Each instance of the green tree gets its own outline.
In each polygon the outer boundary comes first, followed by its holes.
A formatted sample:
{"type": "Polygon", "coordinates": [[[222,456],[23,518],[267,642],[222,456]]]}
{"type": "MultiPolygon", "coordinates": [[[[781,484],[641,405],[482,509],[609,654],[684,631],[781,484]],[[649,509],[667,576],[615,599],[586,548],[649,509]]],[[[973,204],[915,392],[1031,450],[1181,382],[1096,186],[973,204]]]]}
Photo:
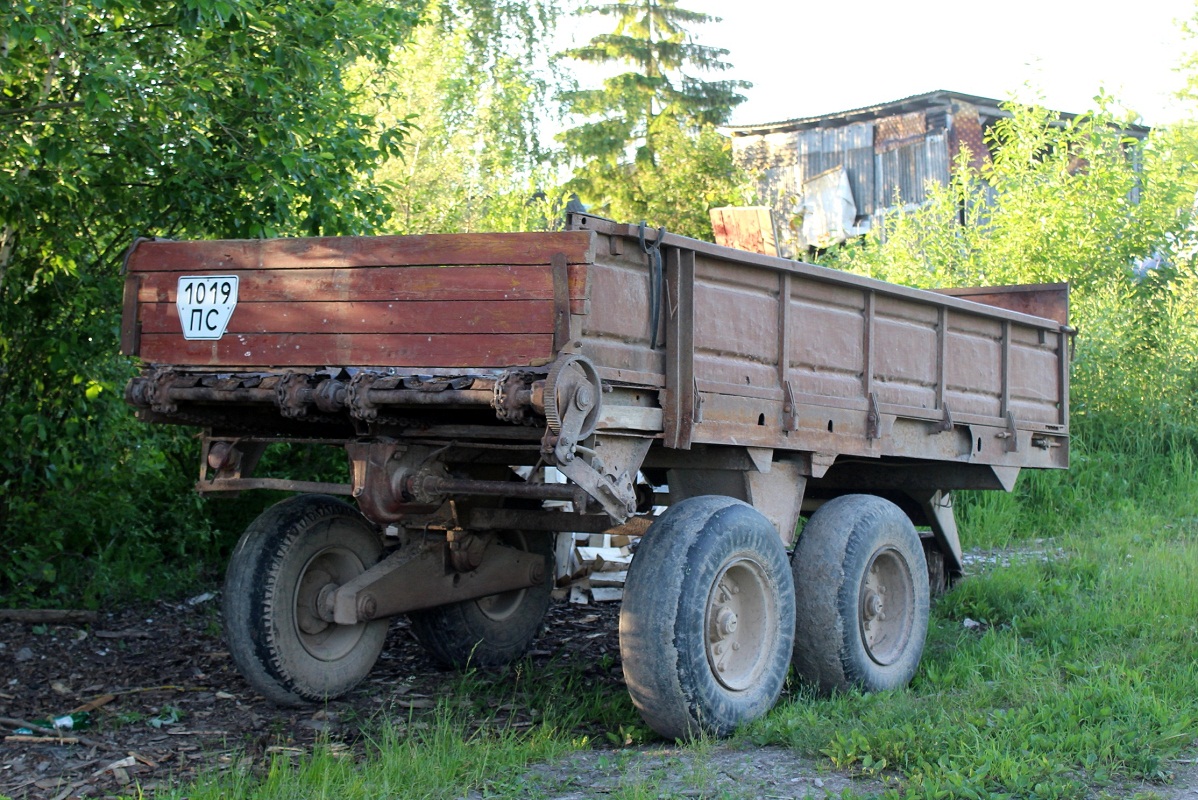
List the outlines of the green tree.
{"type": "Polygon", "coordinates": [[[927,206],[889,218],[881,234],[828,255],[833,265],[896,282],[926,287],[1011,284],[1068,281],[1071,286],[1071,323],[1079,330],[1073,367],[1072,412],[1080,430],[1103,430],[1114,439],[1135,432],[1187,429],[1198,440],[1198,273],[1194,268],[1198,246],[1194,202],[1198,176],[1192,157],[1194,137],[1186,127],[1154,131],[1145,143],[1123,136],[1123,121],[1102,110],[1067,122],[1042,107],[1009,106],[1012,115],[993,130],[993,161],[979,171],[969,168],[967,154],[958,160],[949,186],[932,188],[927,206]]]}
{"type": "Polygon", "coordinates": [[[373,120],[357,110],[361,94],[375,91],[373,79],[348,90],[343,71],[363,57],[381,66],[412,27],[423,4],[377,0],[294,0],[284,5],[257,0],[57,0],[28,0],[0,10],[0,430],[0,543],[8,556],[0,566],[0,594],[29,595],[55,589],[57,565],[80,562],[56,554],[92,556],[122,548],[154,559],[154,548],[186,547],[182,527],[205,528],[193,499],[182,501],[195,454],[181,448],[184,436],[137,424],[119,397],[132,366],[116,356],[121,294],[120,256],[136,235],[248,237],[368,231],[387,219],[384,196],[367,178],[382,149],[398,147],[406,128],[377,131],[373,120]]]}
{"type": "Polygon", "coordinates": [[[426,21],[393,60],[393,91],[370,101],[367,110],[381,120],[410,123],[408,146],[379,169],[376,176],[387,184],[394,212],[386,228],[395,233],[429,233],[546,227],[544,204],[532,200],[538,191],[552,195],[555,182],[551,169],[553,155],[542,142],[542,124],[556,77],[550,69],[546,45],[558,18],[555,0],[513,0],[507,4],[473,3],[462,0],[433,0],[426,21]]]}
{"type": "MultiPolygon", "coordinates": [[[[745,99],[739,92],[750,84],[732,80],[703,80],[702,74],[727,70],[726,50],[696,42],[689,28],[719,19],[679,7],[676,0],[640,0],[633,2],[585,6],[579,12],[614,18],[617,25],[612,33],[596,36],[585,46],[566,51],[563,56],[598,66],[619,65],[630,69],[605,79],[601,88],[568,90],[560,95],[568,113],[589,120],[559,135],[569,155],[579,163],[570,186],[588,202],[597,203],[597,210],[613,216],[648,216],[651,173],[677,169],[679,162],[665,158],[667,147],[674,159],[710,149],[710,138],[703,130],[727,121],[733,108],[745,99]],[[691,140],[689,148],[680,148],[679,132],[691,140]]],[[[736,182],[730,178],[726,193],[736,194],[736,182]]],[[[676,196],[670,201],[677,205],[682,198],[676,196]]],[[[683,196],[696,199],[698,191],[683,196]]]]}

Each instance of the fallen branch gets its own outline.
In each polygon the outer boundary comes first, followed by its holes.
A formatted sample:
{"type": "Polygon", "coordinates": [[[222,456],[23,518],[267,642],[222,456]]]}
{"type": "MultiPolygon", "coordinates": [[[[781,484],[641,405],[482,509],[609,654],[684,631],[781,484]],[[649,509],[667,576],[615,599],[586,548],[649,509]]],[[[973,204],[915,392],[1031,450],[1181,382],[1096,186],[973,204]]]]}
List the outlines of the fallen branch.
{"type": "Polygon", "coordinates": [[[87,712],[91,712],[115,700],[115,694],[106,694],[97,697],[69,711],[70,714],[87,712]]]}
{"type": "Polygon", "coordinates": [[[77,744],[80,740],[76,737],[62,737],[46,736],[24,735],[7,735],[3,738],[5,743],[37,743],[60,744],[77,744]]]}
{"type": "Polygon", "coordinates": [[[58,623],[78,624],[95,622],[98,617],[97,612],[77,609],[0,609],[0,621],[10,621],[35,624],[58,623]]]}
{"type": "Polygon", "coordinates": [[[104,630],[94,631],[93,635],[97,638],[106,639],[144,639],[153,638],[149,632],[132,629],[119,631],[106,631],[104,630]]]}
{"type": "Polygon", "coordinates": [[[0,717],[0,725],[4,725],[13,729],[26,728],[35,734],[39,734],[45,737],[53,737],[53,741],[61,741],[69,743],[77,743],[93,747],[100,747],[101,743],[79,735],[72,731],[71,737],[64,737],[59,730],[36,725],[28,721],[17,718],[0,717]]]}

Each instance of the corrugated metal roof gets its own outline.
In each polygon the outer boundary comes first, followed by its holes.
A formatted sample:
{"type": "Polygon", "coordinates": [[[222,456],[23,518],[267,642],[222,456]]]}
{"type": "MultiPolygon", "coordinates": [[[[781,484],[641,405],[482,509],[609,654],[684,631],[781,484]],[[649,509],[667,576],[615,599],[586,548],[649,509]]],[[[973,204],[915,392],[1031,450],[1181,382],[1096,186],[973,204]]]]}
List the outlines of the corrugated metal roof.
{"type": "MultiPolygon", "coordinates": [[[[805,130],[876,119],[936,107],[950,107],[955,103],[965,103],[975,106],[984,118],[993,119],[1012,116],[1003,107],[1006,101],[945,90],[937,90],[900,99],[852,109],[820,115],[752,125],[724,127],[734,137],[805,130]]],[[[1141,125],[1128,125],[1125,129],[1128,134],[1142,139],[1152,129],[1141,125]]],[[[1070,120],[1079,115],[1069,112],[1058,112],[1064,120],[1070,120]]]]}

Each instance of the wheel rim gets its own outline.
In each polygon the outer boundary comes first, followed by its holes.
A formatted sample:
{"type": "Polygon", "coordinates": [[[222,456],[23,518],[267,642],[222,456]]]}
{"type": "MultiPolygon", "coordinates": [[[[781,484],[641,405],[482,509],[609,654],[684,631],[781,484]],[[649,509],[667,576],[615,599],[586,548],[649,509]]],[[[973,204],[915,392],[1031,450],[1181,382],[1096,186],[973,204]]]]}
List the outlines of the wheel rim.
{"type": "Polygon", "coordinates": [[[322,619],[318,610],[330,591],[360,575],[366,569],[358,556],[349,549],[341,547],[329,547],[313,555],[304,566],[295,591],[295,634],[302,647],[313,657],[323,661],[336,661],[350,653],[363,635],[367,624],[340,625],[322,619]]]}
{"type": "Polygon", "coordinates": [[[861,636],[866,652],[873,661],[882,666],[889,666],[900,659],[910,638],[915,616],[915,603],[913,582],[908,563],[899,551],[890,546],[875,553],[866,568],[859,595],[859,620],[861,636]]]}
{"type": "Polygon", "coordinates": [[[743,691],[755,685],[760,674],[765,667],[772,649],[778,614],[775,598],[763,566],[752,560],[742,557],[726,564],[715,581],[707,602],[704,625],[707,657],[713,675],[722,686],[733,691],[743,691]]]}
{"type": "MultiPolygon", "coordinates": [[[[528,591],[525,587],[480,598],[475,601],[478,608],[483,615],[494,621],[504,621],[518,611],[528,591]]],[[[525,552],[529,552],[529,546],[522,532],[516,531],[500,533],[500,543],[525,552]]]]}

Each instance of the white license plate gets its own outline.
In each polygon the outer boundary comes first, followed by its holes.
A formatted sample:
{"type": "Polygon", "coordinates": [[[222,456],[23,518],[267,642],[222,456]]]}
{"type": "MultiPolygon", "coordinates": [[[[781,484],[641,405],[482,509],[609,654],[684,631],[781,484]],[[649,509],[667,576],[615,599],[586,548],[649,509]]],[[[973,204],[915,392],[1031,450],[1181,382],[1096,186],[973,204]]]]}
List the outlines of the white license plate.
{"type": "Polygon", "coordinates": [[[176,305],[184,338],[190,340],[215,340],[222,338],[237,302],[238,292],[238,276],[183,276],[178,280],[176,305]]]}

